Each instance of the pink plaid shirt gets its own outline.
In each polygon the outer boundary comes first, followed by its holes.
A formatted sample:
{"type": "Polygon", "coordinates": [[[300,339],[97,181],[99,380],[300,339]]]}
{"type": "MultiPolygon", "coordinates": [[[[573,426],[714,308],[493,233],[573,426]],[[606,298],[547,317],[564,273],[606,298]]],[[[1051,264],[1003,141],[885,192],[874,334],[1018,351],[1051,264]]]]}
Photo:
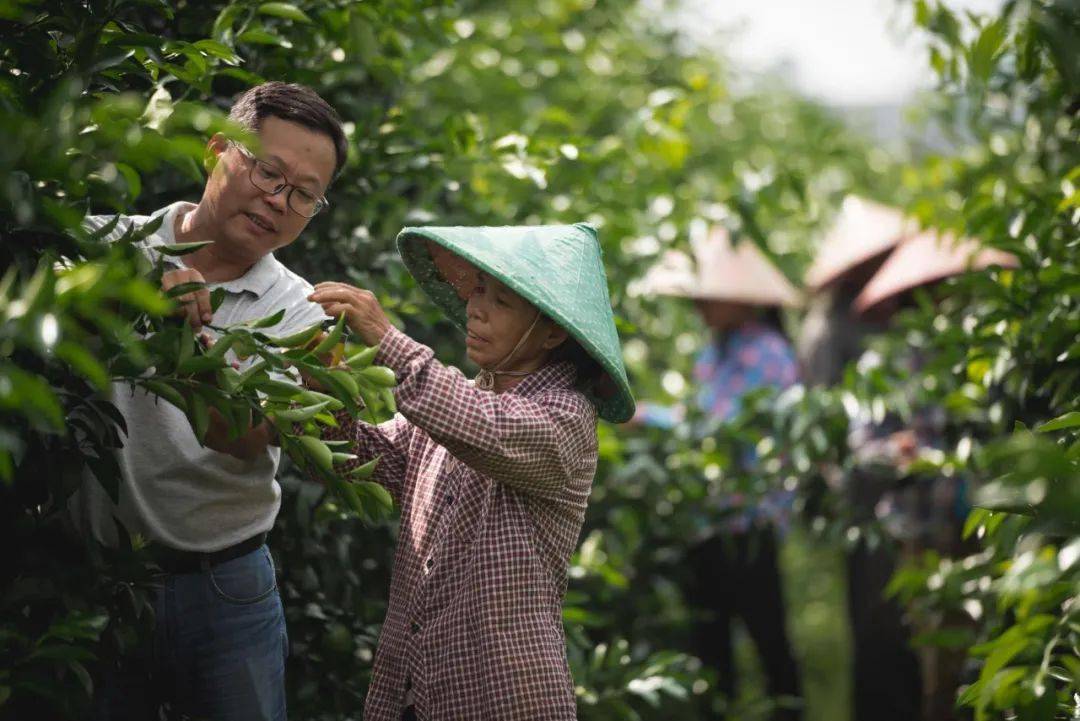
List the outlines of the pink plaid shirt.
{"type": "Polygon", "coordinates": [[[596,412],[585,396],[573,388],[574,371],[569,362],[546,366],[501,395],[477,389],[459,370],[437,363],[430,349],[392,328],[381,342],[376,362],[395,369],[399,383],[395,393],[400,415],[377,426],[342,418],[342,427],[327,435],[354,440],[358,463],[381,456],[375,479],[389,489],[399,506],[401,519],[387,614],[379,641],[364,715],[368,721],[399,721],[408,684],[419,719],[503,721],[576,718],[575,694],[567,662],[561,612],[568,560],[578,540],[597,463],[596,412]]]}

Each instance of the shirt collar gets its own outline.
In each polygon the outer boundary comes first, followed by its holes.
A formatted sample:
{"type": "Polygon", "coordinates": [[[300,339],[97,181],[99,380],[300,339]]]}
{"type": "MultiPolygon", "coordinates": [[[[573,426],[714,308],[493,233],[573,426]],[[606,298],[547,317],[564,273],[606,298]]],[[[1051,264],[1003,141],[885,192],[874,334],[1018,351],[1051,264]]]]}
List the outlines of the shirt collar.
{"type": "Polygon", "coordinates": [[[217,284],[228,291],[237,293],[245,291],[250,292],[259,297],[269,290],[280,276],[280,265],[272,253],[268,253],[251,266],[245,274],[235,279],[217,284]]]}
{"type": "Polygon", "coordinates": [[[576,377],[576,372],[573,364],[568,361],[560,361],[545,366],[527,376],[520,382],[506,392],[512,394],[524,396],[529,396],[544,390],[555,388],[566,388],[571,387],[576,377]]]}
{"type": "MultiPolygon", "coordinates": [[[[259,298],[270,289],[281,275],[280,264],[272,253],[268,253],[251,266],[246,273],[236,279],[211,285],[223,288],[228,292],[234,293],[249,292],[259,298]]],[[[161,228],[146,240],[147,248],[175,243],[175,227],[176,215],[180,210],[194,208],[193,204],[186,202],[177,202],[164,209],[164,216],[161,228]]],[[[165,264],[178,268],[187,268],[181,257],[164,256],[160,256],[165,264]]]]}

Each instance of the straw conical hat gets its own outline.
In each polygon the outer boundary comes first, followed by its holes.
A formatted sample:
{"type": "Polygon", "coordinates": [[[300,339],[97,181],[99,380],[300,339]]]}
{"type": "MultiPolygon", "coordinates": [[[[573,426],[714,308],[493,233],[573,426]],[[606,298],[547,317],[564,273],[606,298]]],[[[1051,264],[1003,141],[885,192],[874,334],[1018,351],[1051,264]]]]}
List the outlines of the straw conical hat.
{"type": "Polygon", "coordinates": [[[1015,267],[1018,263],[1015,256],[1000,250],[983,247],[977,240],[968,238],[957,241],[950,235],[942,235],[935,231],[926,231],[902,242],[870,280],[853,302],[854,311],[864,313],[885,301],[911,289],[969,271],[981,270],[993,265],[1015,267]]]}
{"type": "Polygon", "coordinates": [[[726,230],[716,226],[705,240],[694,246],[694,262],[685,253],[669,250],[641,281],[644,292],[695,299],[743,303],[758,306],[795,306],[801,302],[800,293],[752,242],[745,241],[733,246],[726,230]]]}
{"type": "Polygon", "coordinates": [[[573,225],[505,227],[412,227],[403,229],[397,238],[398,248],[405,265],[428,296],[461,328],[466,324],[466,297],[473,287],[476,269],[495,277],[565,329],[606,372],[611,390],[592,399],[601,417],[613,422],[624,422],[633,416],[634,404],[622,358],[622,351],[615,325],[597,233],[591,225],[580,223],[573,225]]]}
{"type": "Polygon", "coordinates": [[[840,211],[805,276],[805,285],[811,292],[817,292],[837,280],[850,270],[893,249],[904,238],[917,230],[912,221],[906,219],[900,211],[856,196],[847,196],[844,201],[840,211]]]}

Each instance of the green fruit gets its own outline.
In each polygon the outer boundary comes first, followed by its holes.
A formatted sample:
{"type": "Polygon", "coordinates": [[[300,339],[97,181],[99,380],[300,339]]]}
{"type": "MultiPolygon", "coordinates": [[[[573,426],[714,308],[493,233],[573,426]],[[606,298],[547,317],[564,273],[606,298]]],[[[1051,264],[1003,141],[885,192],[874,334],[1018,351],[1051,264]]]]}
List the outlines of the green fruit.
{"type": "Polygon", "coordinates": [[[269,343],[277,347],[292,348],[303,346],[310,342],[322,330],[322,320],[305,329],[284,337],[268,337],[269,343]]]}
{"type": "Polygon", "coordinates": [[[374,385],[384,387],[392,387],[397,385],[397,380],[393,370],[384,366],[374,366],[363,369],[360,374],[363,378],[374,385]]]}
{"type": "Polygon", "coordinates": [[[310,403],[318,402],[325,399],[308,399],[305,394],[304,390],[301,386],[291,383],[270,378],[261,380],[254,385],[256,389],[264,392],[269,396],[283,398],[292,398],[298,396],[306,401],[310,403]]]}
{"type": "Polygon", "coordinates": [[[390,414],[397,414],[397,409],[396,399],[392,389],[384,387],[380,389],[379,396],[390,414]]]}
{"type": "Polygon", "coordinates": [[[294,408],[268,411],[267,415],[275,419],[290,422],[300,422],[305,421],[313,417],[329,405],[328,400],[314,405],[298,408],[294,408]]]}
{"type": "Polygon", "coordinates": [[[346,626],[338,622],[329,624],[323,637],[323,647],[330,653],[343,656],[351,653],[353,648],[353,635],[346,626]]]}
{"type": "Polygon", "coordinates": [[[359,390],[359,394],[369,414],[372,424],[376,423],[375,410],[378,404],[378,397],[367,388],[361,387],[359,390]]]}
{"type": "Polygon", "coordinates": [[[311,404],[316,403],[325,402],[327,410],[334,411],[342,409],[344,405],[340,400],[326,394],[311,390],[305,390],[299,396],[302,401],[311,404]]]}
{"type": "Polygon", "coordinates": [[[329,473],[333,473],[333,464],[332,451],[320,439],[313,436],[305,435],[297,439],[304,449],[307,454],[319,469],[329,473]]]}
{"type": "Polygon", "coordinates": [[[356,381],[348,372],[337,370],[330,372],[331,377],[340,383],[348,392],[350,398],[354,398],[360,393],[360,389],[356,381]]]}
{"type": "Polygon", "coordinates": [[[310,353],[319,356],[332,350],[342,337],[345,324],[345,316],[343,313],[338,319],[334,327],[310,353]]]}
{"type": "Polygon", "coordinates": [[[347,359],[345,363],[355,370],[360,370],[368,367],[373,361],[378,350],[378,346],[372,346],[358,352],[347,359]]]}

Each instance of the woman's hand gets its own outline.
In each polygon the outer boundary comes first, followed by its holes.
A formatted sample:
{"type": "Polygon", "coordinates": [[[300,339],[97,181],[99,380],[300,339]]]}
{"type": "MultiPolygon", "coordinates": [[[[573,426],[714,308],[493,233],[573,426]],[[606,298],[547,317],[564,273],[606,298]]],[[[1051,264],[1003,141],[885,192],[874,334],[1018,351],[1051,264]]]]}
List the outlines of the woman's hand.
{"type": "Polygon", "coordinates": [[[327,315],[335,317],[345,314],[347,324],[367,346],[377,346],[391,325],[374,293],[338,282],[324,282],[316,285],[312,294],[307,298],[311,301],[320,304],[327,315]]]}

